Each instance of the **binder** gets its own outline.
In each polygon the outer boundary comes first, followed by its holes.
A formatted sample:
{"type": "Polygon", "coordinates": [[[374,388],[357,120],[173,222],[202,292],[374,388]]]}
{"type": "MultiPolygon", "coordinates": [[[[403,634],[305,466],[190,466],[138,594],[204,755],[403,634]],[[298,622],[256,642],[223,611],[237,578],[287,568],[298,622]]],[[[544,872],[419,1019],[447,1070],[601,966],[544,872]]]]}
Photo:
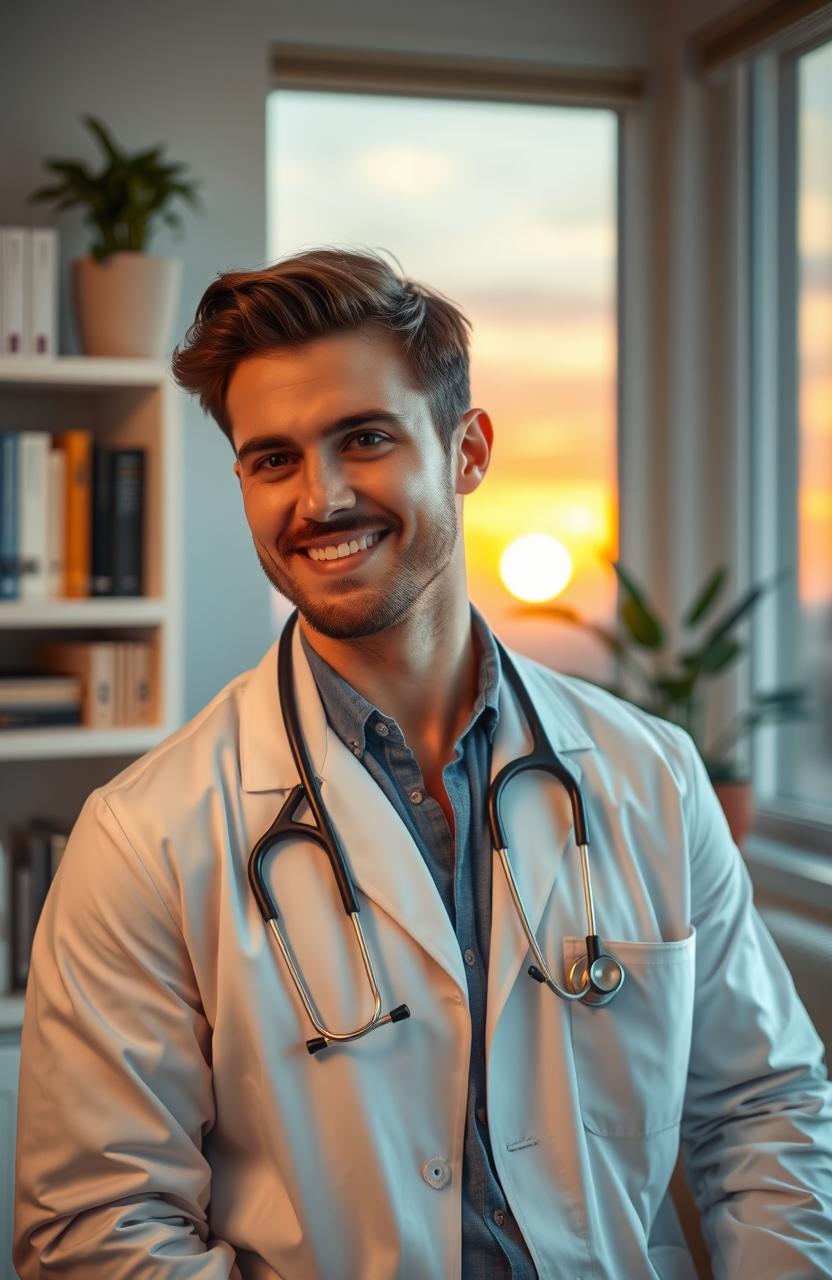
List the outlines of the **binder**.
{"type": "Polygon", "coordinates": [[[80,641],[76,642],[45,642],[38,648],[38,663],[45,672],[79,675],[82,683],[82,722],[86,727],[99,729],[116,727],[116,698],[115,643],[106,641],[80,641]]]}
{"type": "Polygon", "coordinates": [[[31,244],[31,233],[28,229],[19,227],[2,227],[0,231],[0,356],[22,358],[28,355],[29,291],[31,244]]]}
{"type": "Polygon", "coordinates": [[[58,232],[53,228],[33,228],[31,234],[31,275],[30,284],[31,310],[30,330],[26,344],[30,356],[37,358],[54,358],[57,354],[58,310],[58,232]]]}
{"type": "Polygon", "coordinates": [[[18,599],[20,590],[17,560],[18,556],[19,495],[18,482],[18,433],[8,432],[0,436],[0,600],[18,599]]]}
{"type": "Polygon", "coordinates": [[[49,580],[49,553],[48,496],[50,437],[43,433],[23,431],[18,435],[18,488],[20,508],[19,527],[20,599],[47,599],[49,580]]]}

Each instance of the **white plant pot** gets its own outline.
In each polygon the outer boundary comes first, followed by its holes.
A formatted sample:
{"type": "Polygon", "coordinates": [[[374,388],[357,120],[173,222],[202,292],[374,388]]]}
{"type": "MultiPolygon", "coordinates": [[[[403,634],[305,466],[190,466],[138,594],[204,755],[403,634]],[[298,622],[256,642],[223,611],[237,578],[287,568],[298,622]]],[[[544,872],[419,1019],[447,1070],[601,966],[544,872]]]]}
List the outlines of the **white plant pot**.
{"type": "Polygon", "coordinates": [[[118,251],[99,264],[91,255],[72,261],[73,298],[78,335],[83,353],[90,356],[161,358],[169,355],[169,344],[178,304],[182,273],[182,261],[134,251],[118,251]]]}

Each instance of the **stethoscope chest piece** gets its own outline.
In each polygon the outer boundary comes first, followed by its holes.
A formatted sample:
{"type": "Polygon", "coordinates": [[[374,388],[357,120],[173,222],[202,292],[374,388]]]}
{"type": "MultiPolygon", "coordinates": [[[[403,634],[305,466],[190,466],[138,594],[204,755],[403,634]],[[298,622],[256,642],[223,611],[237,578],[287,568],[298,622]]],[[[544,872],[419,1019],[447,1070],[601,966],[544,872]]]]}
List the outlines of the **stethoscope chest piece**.
{"type": "MultiPolygon", "coordinates": [[[[593,1007],[600,1007],[609,1003],[621,988],[624,981],[624,969],[611,955],[603,953],[596,957],[589,968],[589,987],[580,1002],[593,1007]]],[[[573,992],[581,992],[587,985],[587,955],[582,955],[574,961],[568,972],[568,985],[573,992]]]]}

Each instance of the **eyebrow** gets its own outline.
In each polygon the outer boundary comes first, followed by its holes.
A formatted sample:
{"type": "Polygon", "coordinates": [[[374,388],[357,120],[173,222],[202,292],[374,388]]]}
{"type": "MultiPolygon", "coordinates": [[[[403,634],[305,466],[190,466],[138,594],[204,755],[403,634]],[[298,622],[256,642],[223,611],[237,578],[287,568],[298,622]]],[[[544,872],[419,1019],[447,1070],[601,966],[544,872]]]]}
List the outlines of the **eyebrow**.
{"type": "MultiPolygon", "coordinates": [[[[405,428],[405,422],[396,414],[382,409],[369,409],[345,416],[323,427],[318,434],[319,438],[324,439],[348,430],[371,423],[383,422],[400,428],[405,428]]],[[[296,447],[297,441],[289,436],[273,433],[268,433],[253,437],[242,445],[237,453],[237,460],[242,461],[248,456],[268,450],[273,451],[288,447],[296,447]]]]}

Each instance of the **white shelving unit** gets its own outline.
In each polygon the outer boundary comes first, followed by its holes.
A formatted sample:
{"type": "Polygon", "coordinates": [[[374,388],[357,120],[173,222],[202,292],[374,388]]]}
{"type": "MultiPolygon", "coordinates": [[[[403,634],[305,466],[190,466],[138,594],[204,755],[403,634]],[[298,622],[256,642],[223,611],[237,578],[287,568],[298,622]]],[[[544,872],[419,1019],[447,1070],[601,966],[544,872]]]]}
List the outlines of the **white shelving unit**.
{"type": "MultiPolygon", "coordinates": [[[[90,791],[110,778],[176,728],[183,719],[181,545],[181,436],[180,395],[164,361],[86,357],[57,357],[53,359],[0,359],[0,431],[41,430],[52,434],[71,428],[89,428],[95,440],[120,447],[147,448],[144,563],[146,595],[141,598],[104,598],[0,602],[0,667],[26,663],[33,643],[44,637],[149,639],[156,648],[158,678],[157,724],[101,731],[81,727],[0,731],[0,840],[9,826],[35,816],[71,825],[90,791]]],[[[0,1041],[16,1035],[24,1005],[21,994],[0,995],[0,1041]]]]}

